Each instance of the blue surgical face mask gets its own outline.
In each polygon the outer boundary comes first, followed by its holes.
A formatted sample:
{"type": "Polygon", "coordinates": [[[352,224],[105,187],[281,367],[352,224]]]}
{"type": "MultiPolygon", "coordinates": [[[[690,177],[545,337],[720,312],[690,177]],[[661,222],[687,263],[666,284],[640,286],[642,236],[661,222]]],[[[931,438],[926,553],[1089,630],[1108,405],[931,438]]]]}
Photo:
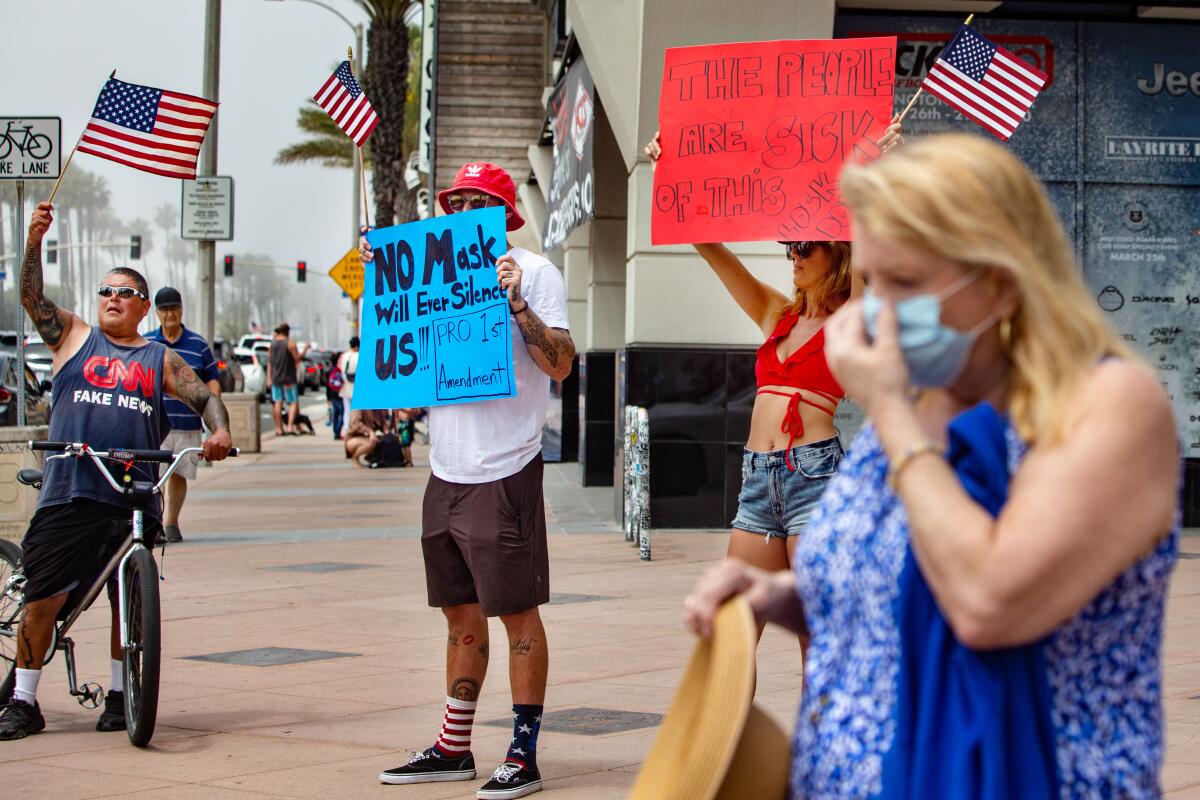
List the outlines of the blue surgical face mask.
{"type": "MultiPolygon", "coordinates": [[[[991,314],[971,330],[964,332],[942,324],[940,319],[941,303],[978,279],[983,272],[975,271],[964,276],[937,294],[923,294],[895,303],[899,343],[912,383],[918,387],[929,388],[945,387],[954,381],[961,372],[977,337],[995,322],[995,315],[991,314]]],[[[865,292],[862,307],[866,331],[869,339],[874,340],[878,316],[884,303],[868,288],[865,292]]]]}

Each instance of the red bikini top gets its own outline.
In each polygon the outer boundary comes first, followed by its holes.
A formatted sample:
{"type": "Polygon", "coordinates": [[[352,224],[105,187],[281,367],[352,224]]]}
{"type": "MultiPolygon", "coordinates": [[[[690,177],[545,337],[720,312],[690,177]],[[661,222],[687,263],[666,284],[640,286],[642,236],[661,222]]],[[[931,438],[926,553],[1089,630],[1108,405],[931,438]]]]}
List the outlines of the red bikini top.
{"type": "Polygon", "coordinates": [[[845,393],[830,371],[824,352],[825,337],[823,327],[782,363],[777,355],[778,343],[789,334],[799,320],[799,314],[783,316],[774,331],[757,351],[756,378],[758,387],[774,385],[807,390],[834,399],[841,399],[845,393]]]}
{"type": "Polygon", "coordinates": [[[784,362],[780,363],[777,350],[778,342],[789,334],[799,320],[799,314],[783,317],[772,333],[757,352],[756,377],[759,388],[756,394],[769,394],[788,397],[789,401],[779,430],[789,436],[785,458],[788,467],[792,472],[796,469],[792,456],[793,442],[804,435],[804,427],[800,407],[801,402],[833,416],[839,400],[846,394],[830,371],[824,353],[824,331],[822,327],[784,362]],[[791,388],[790,393],[760,388],[764,386],[777,385],[791,388]],[[804,397],[800,390],[804,390],[824,400],[828,405],[804,397]]]}

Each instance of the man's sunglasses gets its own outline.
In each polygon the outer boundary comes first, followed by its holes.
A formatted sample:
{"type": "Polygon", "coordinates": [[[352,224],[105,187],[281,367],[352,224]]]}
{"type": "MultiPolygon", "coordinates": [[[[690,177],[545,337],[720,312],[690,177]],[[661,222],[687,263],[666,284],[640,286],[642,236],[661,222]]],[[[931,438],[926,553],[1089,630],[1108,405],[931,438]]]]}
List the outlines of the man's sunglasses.
{"type": "Polygon", "coordinates": [[[500,204],[499,200],[493,197],[486,195],[475,195],[465,197],[461,195],[451,195],[446,198],[447,204],[450,208],[452,212],[456,213],[466,210],[475,210],[500,204]]]}
{"type": "Polygon", "coordinates": [[[137,297],[145,301],[148,299],[146,295],[133,287],[123,286],[117,287],[105,284],[100,287],[98,291],[99,296],[107,298],[115,294],[118,297],[123,300],[128,300],[137,297]]]}
{"type": "Polygon", "coordinates": [[[801,258],[805,258],[809,256],[817,246],[823,243],[819,241],[795,241],[786,243],[786,257],[790,260],[797,256],[801,258]]]}

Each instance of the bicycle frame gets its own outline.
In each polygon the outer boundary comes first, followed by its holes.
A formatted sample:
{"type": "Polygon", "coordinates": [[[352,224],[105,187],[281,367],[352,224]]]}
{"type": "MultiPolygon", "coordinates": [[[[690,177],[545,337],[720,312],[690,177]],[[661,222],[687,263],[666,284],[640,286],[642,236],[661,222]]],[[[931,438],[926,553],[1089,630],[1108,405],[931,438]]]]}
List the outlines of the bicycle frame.
{"type": "MultiPolygon", "coordinates": [[[[69,693],[84,702],[98,704],[99,694],[85,686],[83,690],[78,689],[74,660],[74,643],[66,634],[82,614],[96,600],[115,570],[118,583],[118,617],[121,649],[127,652],[135,647],[128,640],[128,623],[124,613],[127,590],[125,565],[137,549],[147,549],[144,539],[144,512],[140,506],[132,509],[132,531],[109,560],[101,573],[80,601],[57,627],[54,648],[66,652],[69,693]]],[[[128,462],[138,460],[125,451],[94,451],[84,443],[66,443],[61,454],[46,456],[46,461],[73,458],[90,457],[112,488],[120,494],[131,496],[146,490],[144,486],[121,486],[104,465],[104,459],[128,462]]],[[[158,495],[187,454],[203,452],[201,447],[186,448],[173,456],[170,464],[158,481],[148,488],[150,498],[158,495]]],[[[161,464],[163,459],[153,459],[161,464]]]]}
{"type": "MultiPolygon", "coordinates": [[[[132,512],[132,531],[106,565],[101,574],[89,589],[84,598],[59,626],[59,637],[63,637],[78,618],[95,600],[115,570],[118,570],[118,597],[123,606],[126,591],[123,566],[136,548],[145,548],[144,535],[144,511],[136,506],[132,512]]],[[[89,456],[113,489],[121,494],[134,495],[134,488],[119,485],[101,459],[123,460],[119,455],[115,457],[108,451],[93,451],[85,443],[72,443],[67,446],[67,451],[59,455],[47,456],[46,461],[89,456]]],[[[162,489],[187,454],[203,452],[201,447],[186,448],[176,455],[168,468],[150,491],[152,496],[161,494],[162,489]]],[[[126,620],[120,615],[120,633],[122,646],[126,648],[126,620]]]]}

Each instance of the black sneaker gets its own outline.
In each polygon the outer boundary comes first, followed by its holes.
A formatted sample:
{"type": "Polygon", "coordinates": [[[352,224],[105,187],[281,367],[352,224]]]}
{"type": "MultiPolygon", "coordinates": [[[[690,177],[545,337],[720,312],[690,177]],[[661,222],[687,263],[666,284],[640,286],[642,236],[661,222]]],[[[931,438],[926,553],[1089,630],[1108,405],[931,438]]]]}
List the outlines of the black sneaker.
{"type": "Polygon", "coordinates": [[[164,528],[165,538],[168,543],[178,543],[184,541],[180,530],[177,525],[166,525],[164,528]]]}
{"type": "Polygon", "coordinates": [[[127,727],[125,713],[123,691],[109,690],[106,695],[104,709],[99,718],[96,725],[96,731],[106,732],[125,731],[127,727]]]}
{"type": "Polygon", "coordinates": [[[470,780],[477,776],[472,753],[457,757],[445,757],[431,747],[420,753],[411,753],[408,762],[404,765],[379,773],[380,783],[395,785],[404,784],[470,780]]]}
{"type": "Polygon", "coordinates": [[[0,740],[16,740],[41,731],[45,728],[45,721],[38,704],[32,705],[14,698],[8,703],[0,707],[0,740]]]}
{"type": "Polygon", "coordinates": [[[510,761],[506,761],[497,768],[488,782],[476,792],[476,797],[480,800],[504,800],[523,797],[542,790],[542,782],[537,768],[510,761]]]}

